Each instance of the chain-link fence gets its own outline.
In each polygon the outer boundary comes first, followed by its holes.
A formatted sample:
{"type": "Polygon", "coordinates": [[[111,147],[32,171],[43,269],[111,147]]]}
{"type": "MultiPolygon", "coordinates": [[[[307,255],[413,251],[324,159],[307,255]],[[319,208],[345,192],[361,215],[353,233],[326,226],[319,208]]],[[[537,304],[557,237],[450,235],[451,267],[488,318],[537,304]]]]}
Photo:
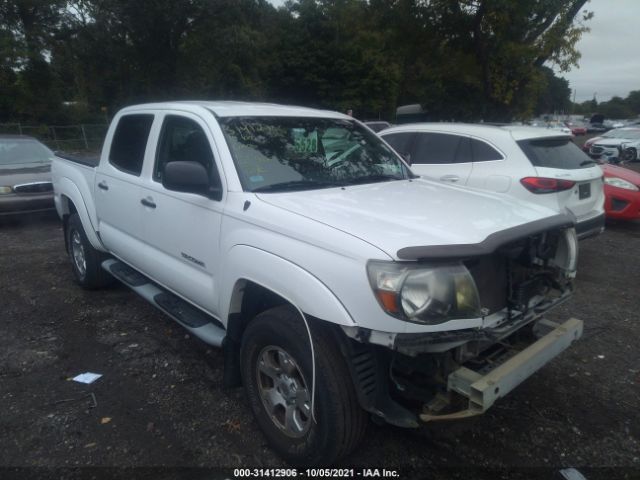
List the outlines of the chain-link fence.
{"type": "Polygon", "coordinates": [[[12,124],[0,124],[0,134],[11,134],[28,135],[36,138],[54,150],[69,152],[99,152],[102,146],[108,127],[106,124],[89,124],[54,126],[41,125],[39,126],[23,125],[19,123],[12,124]]]}

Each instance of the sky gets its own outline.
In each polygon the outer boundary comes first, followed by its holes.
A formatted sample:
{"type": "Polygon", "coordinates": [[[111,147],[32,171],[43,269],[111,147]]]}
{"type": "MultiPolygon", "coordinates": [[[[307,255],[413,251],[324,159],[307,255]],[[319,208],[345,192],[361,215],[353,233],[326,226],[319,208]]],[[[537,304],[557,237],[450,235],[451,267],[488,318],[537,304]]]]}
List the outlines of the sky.
{"type": "Polygon", "coordinates": [[[594,12],[594,17],[585,24],[592,30],[584,34],[578,43],[577,48],[582,54],[578,68],[574,67],[571,71],[559,74],[569,81],[577,103],[592,99],[595,92],[598,102],[607,101],[613,96],[626,97],[631,90],[640,90],[640,0],[592,0],[584,6],[588,10],[594,12]]]}
{"type": "MultiPolygon", "coordinates": [[[[595,93],[598,102],[608,101],[612,96],[626,97],[631,90],[640,90],[640,0],[590,0],[584,8],[595,13],[594,17],[585,24],[592,30],[584,34],[576,46],[583,56],[579,61],[579,68],[574,67],[568,72],[558,73],[570,82],[570,87],[575,95],[575,101],[579,103],[593,98],[595,93]]],[[[269,0],[275,6],[281,6],[285,0],[269,0]]]]}

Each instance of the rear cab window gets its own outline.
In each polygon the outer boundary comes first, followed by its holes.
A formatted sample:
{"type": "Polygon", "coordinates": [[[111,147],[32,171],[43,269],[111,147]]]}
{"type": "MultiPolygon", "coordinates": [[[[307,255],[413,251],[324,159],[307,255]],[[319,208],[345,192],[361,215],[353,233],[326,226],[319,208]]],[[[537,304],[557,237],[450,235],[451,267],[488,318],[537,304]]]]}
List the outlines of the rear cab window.
{"type": "Polygon", "coordinates": [[[147,143],[152,124],[155,116],[151,114],[129,114],[121,117],[116,128],[111,144],[109,155],[109,163],[118,169],[126,173],[139,176],[141,172],[147,143]]]}
{"type": "Polygon", "coordinates": [[[521,140],[517,142],[520,147],[534,167],[541,167],[561,169],[578,169],[591,167],[594,163],[586,154],[567,137],[552,137],[550,138],[542,138],[521,140]]]}

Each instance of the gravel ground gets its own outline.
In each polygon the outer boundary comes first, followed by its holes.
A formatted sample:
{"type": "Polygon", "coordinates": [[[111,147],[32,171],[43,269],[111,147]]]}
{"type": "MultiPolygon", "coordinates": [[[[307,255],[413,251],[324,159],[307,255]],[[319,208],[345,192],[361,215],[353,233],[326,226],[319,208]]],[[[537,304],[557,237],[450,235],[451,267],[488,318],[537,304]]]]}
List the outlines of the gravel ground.
{"type": "MultiPolygon", "coordinates": [[[[185,466],[205,469],[188,471],[185,479],[218,472],[217,467],[283,467],[283,462],[268,448],[250,413],[241,389],[222,389],[222,352],[207,347],[121,285],[99,291],[85,291],[74,284],[58,219],[54,215],[0,222],[0,478],[59,477],[112,476],[148,473],[152,479],[184,475],[185,466]],[[69,378],[85,371],[98,372],[104,376],[90,386],[71,382],[69,378]]],[[[434,424],[417,431],[372,425],[364,443],[342,466],[397,468],[402,477],[463,478],[561,478],[559,468],[576,467],[588,478],[640,478],[640,355],[638,351],[640,296],[640,222],[611,224],[602,236],[582,242],[576,295],[549,317],[558,321],[573,316],[585,321],[585,334],[578,343],[515,390],[483,416],[459,422],[434,424]]]]}

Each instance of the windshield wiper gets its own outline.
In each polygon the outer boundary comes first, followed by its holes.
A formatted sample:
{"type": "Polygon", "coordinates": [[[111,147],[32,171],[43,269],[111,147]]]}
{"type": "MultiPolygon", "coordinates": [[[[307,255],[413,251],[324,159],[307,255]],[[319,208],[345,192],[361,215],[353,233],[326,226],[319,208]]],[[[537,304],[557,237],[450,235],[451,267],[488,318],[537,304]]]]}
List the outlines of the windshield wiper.
{"type": "Polygon", "coordinates": [[[399,178],[394,176],[378,174],[373,174],[375,175],[371,175],[345,180],[344,185],[352,185],[368,183],[374,183],[390,181],[397,180],[402,180],[405,178],[399,178]]]}
{"type": "Polygon", "coordinates": [[[305,190],[321,188],[327,188],[340,186],[344,185],[342,183],[332,182],[323,182],[308,180],[298,180],[294,181],[290,181],[261,186],[250,191],[255,193],[276,192],[280,192],[300,190],[305,190]]]}
{"type": "Polygon", "coordinates": [[[598,164],[595,161],[591,160],[583,160],[579,165],[579,166],[583,166],[591,164],[598,164]]]}

